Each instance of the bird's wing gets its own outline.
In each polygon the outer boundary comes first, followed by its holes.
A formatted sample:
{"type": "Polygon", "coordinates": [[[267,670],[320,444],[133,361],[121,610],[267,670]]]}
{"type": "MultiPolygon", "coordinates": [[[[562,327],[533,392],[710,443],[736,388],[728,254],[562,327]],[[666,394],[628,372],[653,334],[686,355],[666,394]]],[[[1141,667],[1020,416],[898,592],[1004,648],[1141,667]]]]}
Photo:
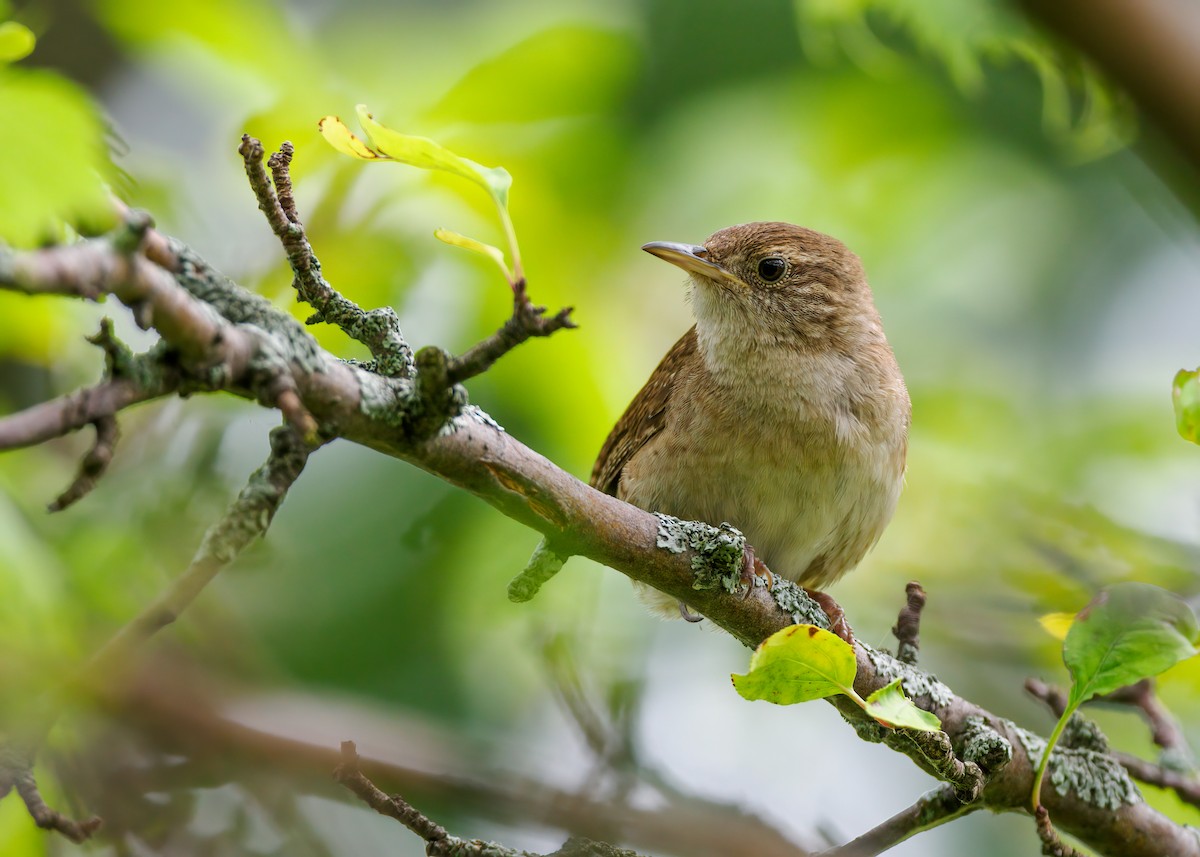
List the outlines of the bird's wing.
{"type": "Polygon", "coordinates": [[[605,442],[594,466],[590,482],[591,486],[616,497],[622,471],[633,455],[664,427],[666,411],[679,370],[694,358],[697,347],[696,326],[692,326],[670,349],[618,421],[605,442]]]}

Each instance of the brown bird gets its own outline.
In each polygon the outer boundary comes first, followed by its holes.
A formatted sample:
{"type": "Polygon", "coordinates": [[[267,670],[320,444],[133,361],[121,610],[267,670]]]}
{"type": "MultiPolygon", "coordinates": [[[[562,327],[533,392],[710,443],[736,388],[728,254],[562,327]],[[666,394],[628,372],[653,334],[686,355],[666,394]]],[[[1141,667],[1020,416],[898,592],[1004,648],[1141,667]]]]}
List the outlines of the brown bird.
{"type": "MultiPolygon", "coordinates": [[[[856,565],[880,537],[894,511],[903,481],[911,407],[905,384],[885,335],[859,258],[833,237],[784,222],[758,222],[730,227],[714,233],[702,246],[651,241],[642,249],[687,271],[695,323],[670,350],[612,430],[598,456],[591,478],[592,486],[649,511],[716,524],[727,521],[740,529],[769,570],[813,591],[831,584],[856,565]]],[[[667,616],[676,613],[671,597],[645,587],[644,600],[667,616]]],[[[841,633],[850,635],[836,601],[815,592],[841,633]]]]}

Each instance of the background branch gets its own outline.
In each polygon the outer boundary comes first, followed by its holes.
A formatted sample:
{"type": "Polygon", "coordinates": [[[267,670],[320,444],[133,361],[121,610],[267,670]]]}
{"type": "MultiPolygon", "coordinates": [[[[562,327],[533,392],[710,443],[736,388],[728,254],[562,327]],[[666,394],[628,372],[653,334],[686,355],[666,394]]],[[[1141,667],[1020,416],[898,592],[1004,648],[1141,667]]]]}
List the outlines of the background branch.
{"type": "Polygon", "coordinates": [[[1019,6],[1095,60],[1110,76],[1128,90],[1150,118],[1163,129],[1194,169],[1200,169],[1200,89],[1195,84],[1200,78],[1200,17],[1194,4],[1172,0],[1019,0],[1019,6]]]}
{"type": "Polygon", "coordinates": [[[843,846],[822,853],[821,857],[875,857],[918,833],[932,829],[981,808],[978,803],[964,803],[958,799],[955,788],[944,785],[924,795],[912,805],[871,830],[843,846]]]}

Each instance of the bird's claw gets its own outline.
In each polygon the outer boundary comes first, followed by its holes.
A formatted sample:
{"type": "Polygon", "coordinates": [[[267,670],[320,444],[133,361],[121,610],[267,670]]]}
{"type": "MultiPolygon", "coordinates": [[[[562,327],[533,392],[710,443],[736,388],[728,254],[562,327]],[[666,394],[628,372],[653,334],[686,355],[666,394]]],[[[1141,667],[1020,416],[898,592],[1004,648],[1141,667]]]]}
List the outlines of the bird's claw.
{"type": "Polygon", "coordinates": [[[828,617],[830,622],[830,631],[853,647],[856,642],[853,631],[847,621],[844,609],[829,594],[814,589],[804,588],[805,592],[818,604],[828,617]]]}
{"type": "Polygon", "coordinates": [[[744,560],[740,575],[740,581],[744,588],[742,592],[742,600],[748,599],[750,593],[756,584],[755,578],[765,576],[769,592],[774,586],[774,576],[763,562],[757,556],[754,547],[747,545],[744,552],[744,560]]]}

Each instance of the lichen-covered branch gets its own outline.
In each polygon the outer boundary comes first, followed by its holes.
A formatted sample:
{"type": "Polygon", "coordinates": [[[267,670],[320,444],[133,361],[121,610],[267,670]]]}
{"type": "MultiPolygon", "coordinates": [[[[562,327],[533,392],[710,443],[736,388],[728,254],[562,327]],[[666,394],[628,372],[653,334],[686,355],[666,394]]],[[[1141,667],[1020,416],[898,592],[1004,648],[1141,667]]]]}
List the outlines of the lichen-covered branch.
{"type": "Polygon", "coordinates": [[[227,364],[230,374],[237,374],[248,363],[254,348],[249,335],[234,333],[212,308],[190,298],[178,288],[171,274],[140,255],[120,253],[109,239],[97,239],[72,245],[27,252],[0,251],[0,287],[30,294],[51,293],[95,300],[109,292],[132,310],[142,327],[152,327],[190,363],[227,364]]]}
{"type": "Polygon", "coordinates": [[[149,367],[152,361],[146,360],[149,371],[136,377],[126,377],[105,381],[99,384],[0,418],[0,451],[34,446],[81,429],[100,420],[114,415],[126,408],[139,403],[171,394],[177,389],[179,382],[177,374],[149,367]]]}
{"type": "MultiPolygon", "coordinates": [[[[1109,753],[1133,778],[1141,782],[1174,791],[1180,799],[1200,808],[1200,782],[1192,762],[1192,752],[1177,724],[1158,700],[1153,690],[1153,680],[1147,679],[1100,698],[1105,701],[1134,706],[1142,711],[1151,726],[1153,739],[1163,750],[1162,761],[1156,764],[1127,753],[1116,751],[1109,753]]],[[[1066,695],[1059,689],[1037,679],[1026,679],[1025,688],[1030,695],[1046,704],[1056,717],[1061,717],[1067,702],[1066,695]]],[[[1067,727],[1090,724],[1080,716],[1076,715],[1067,727]]],[[[1063,741],[1069,741],[1065,732],[1063,741]]]]}
{"type": "MultiPolygon", "coordinates": [[[[381,450],[405,459],[482,498],[507,515],[538,530],[568,552],[589,557],[676,597],[750,647],[795,621],[795,595],[789,587],[754,587],[745,598],[731,594],[721,585],[696,589],[698,580],[727,580],[740,573],[741,558],[728,549],[718,529],[693,524],[697,538],[663,547],[660,519],[586,486],[476,414],[466,413],[453,420],[448,430],[411,449],[385,444],[381,450]]],[[[1050,772],[1058,781],[1043,798],[1059,827],[1105,854],[1128,856],[1169,853],[1183,857],[1200,857],[1200,841],[1190,829],[1175,823],[1144,803],[1104,753],[1064,750],[1053,754],[1050,772]]],[[[865,696],[900,675],[908,695],[939,716],[959,759],[983,768],[979,758],[967,758],[966,747],[980,735],[970,724],[984,723],[992,737],[980,753],[1012,759],[990,775],[979,797],[980,808],[1026,813],[1040,739],[953,694],[947,687],[914,667],[858,643],[856,691],[865,696]]],[[[898,749],[929,770],[931,749],[894,739],[898,749]]]]}

